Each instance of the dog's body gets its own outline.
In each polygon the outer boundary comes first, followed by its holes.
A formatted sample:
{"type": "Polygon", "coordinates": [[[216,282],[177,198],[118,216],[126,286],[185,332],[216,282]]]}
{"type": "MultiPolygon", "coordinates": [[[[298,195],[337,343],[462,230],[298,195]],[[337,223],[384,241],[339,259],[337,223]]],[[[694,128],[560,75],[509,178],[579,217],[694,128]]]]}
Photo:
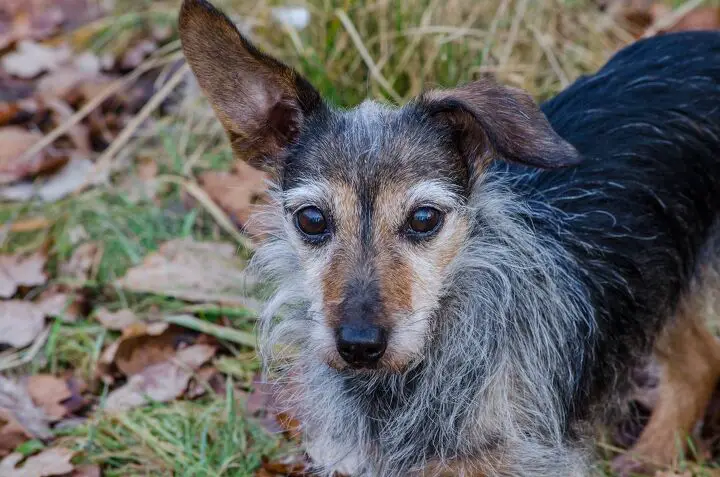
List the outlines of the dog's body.
{"type": "Polygon", "coordinates": [[[180,29],[188,59],[239,154],[274,173],[276,202],[263,217],[271,236],[255,260],[280,285],[262,323],[266,351],[288,344],[293,353],[267,356],[281,386],[281,397],[301,423],[319,473],[339,471],[357,476],[453,475],[587,475],[593,426],[612,418],[627,387],[631,368],[642,363],[658,341],[676,357],[693,348],[692,358],[675,360],[682,369],[664,373],[663,390],[692,393],[692,403],[678,413],[673,402],[661,399],[657,428],[674,430],[658,443],[644,436],[637,447],[655,459],[673,458],[675,432],[689,432],[717,380],[718,347],[701,323],[712,310],[719,234],[715,226],[720,210],[720,33],[675,34],[638,42],[616,55],[597,75],[582,79],[542,107],[550,126],[524,95],[484,80],[455,90],[429,93],[399,110],[368,103],[346,113],[333,110],[298,74],[253,49],[223,16],[201,0],[185,0],[180,29]],[[272,318],[283,305],[289,305],[281,322],[272,318]],[[704,365],[693,381],[690,368],[704,365]]]}

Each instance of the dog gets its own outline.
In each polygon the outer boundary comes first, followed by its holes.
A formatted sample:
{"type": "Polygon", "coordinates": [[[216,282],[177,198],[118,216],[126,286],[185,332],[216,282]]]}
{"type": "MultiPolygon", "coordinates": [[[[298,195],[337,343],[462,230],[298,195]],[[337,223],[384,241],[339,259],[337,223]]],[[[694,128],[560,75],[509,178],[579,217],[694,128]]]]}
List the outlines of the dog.
{"type": "Polygon", "coordinates": [[[178,21],[186,60],[226,131],[235,155],[270,174],[272,202],[258,216],[267,236],[252,262],[277,288],[260,321],[261,352],[280,399],[300,422],[315,474],[387,477],[437,475],[488,476],[583,476],[591,473],[595,432],[622,414],[622,403],[632,386],[630,376],[655,350],[662,366],[659,401],[648,426],[631,452],[614,463],[624,473],[643,460],[653,464],[669,464],[704,410],[720,374],[720,348],[705,323],[719,311],[715,302],[720,276],[720,32],[675,33],[639,41],[616,53],[598,73],[583,77],[539,108],[526,92],[503,86],[487,76],[453,89],[428,91],[399,108],[369,101],[347,111],[333,107],[294,69],[258,50],[227,17],[204,0],[185,0],[178,21]]]}

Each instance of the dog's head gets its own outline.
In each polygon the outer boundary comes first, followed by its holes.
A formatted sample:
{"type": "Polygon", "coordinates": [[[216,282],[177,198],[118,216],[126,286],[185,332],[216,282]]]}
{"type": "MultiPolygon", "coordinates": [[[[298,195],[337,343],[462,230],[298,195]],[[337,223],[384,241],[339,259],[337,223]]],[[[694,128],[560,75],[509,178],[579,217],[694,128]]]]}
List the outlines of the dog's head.
{"type": "Polygon", "coordinates": [[[224,127],[237,157],[271,173],[277,182],[284,223],[281,232],[301,266],[296,272],[305,285],[305,293],[315,320],[308,321],[316,347],[330,365],[339,368],[379,368],[397,371],[421,355],[435,320],[444,319],[438,308],[445,290],[450,265],[471,233],[473,217],[466,206],[476,182],[489,162],[499,159],[542,168],[562,167],[577,163],[579,154],[553,131],[529,95],[485,79],[451,90],[429,92],[398,109],[367,102],[350,111],[340,111],[325,103],[317,91],[296,71],[257,50],[224,15],[202,0],[185,0],[180,17],[180,32],[186,58],[224,127]]]}

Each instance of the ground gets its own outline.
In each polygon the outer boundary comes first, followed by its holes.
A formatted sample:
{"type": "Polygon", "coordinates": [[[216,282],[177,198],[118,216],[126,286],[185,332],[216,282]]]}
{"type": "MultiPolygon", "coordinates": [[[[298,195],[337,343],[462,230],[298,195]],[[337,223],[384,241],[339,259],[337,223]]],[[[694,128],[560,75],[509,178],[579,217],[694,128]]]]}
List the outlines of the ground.
{"type": "MultiPolygon", "coordinates": [[[[296,475],[301,446],[292,435],[293,423],[287,416],[275,414],[263,396],[254,349],[254,320],[268,289],[242,271],[254,245],[248,213],[264,196],[263,175],[232,159],[224,135],[183,64],[175,24],[179,0],[49,0],[7,1],[0,5],[0,374],[0,475],[125,475],[242,476],[296,475]]],[[[718,3],[696,1],[474,0],[308,0],[291,9],[284,2],[217,0],[259,46],[295,66],[333,103],[350,107],[369,97],[400,104],[428,87],[452,86],[490,72],[507,84],[526,89],[541,102],[581,75],[598,69],[617,49],[641,36],[699,26],[720,27],[718,3]]],[[[669,475],[711,475],[716,436],[706,434],[669,475]]],[[[625,439],[608,437],[597,446],[610,459],[625,439]]],[[[610,475],[602,463],[597,474],[610,475]]]]}

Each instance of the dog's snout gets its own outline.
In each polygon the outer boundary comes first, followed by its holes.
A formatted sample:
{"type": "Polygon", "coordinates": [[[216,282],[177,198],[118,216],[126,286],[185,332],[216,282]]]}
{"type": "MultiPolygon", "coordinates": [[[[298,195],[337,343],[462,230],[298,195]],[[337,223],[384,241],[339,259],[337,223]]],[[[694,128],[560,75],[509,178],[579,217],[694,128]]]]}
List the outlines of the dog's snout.
{"type": "Polygon", "coordinates": [[[374,326],[340,326],[337,331],[337,349],[342,358],[350,365],[354,367],[369,367],[377,363],[384,354],[387,347],[387,333],[383,328],[374,326]]]}

